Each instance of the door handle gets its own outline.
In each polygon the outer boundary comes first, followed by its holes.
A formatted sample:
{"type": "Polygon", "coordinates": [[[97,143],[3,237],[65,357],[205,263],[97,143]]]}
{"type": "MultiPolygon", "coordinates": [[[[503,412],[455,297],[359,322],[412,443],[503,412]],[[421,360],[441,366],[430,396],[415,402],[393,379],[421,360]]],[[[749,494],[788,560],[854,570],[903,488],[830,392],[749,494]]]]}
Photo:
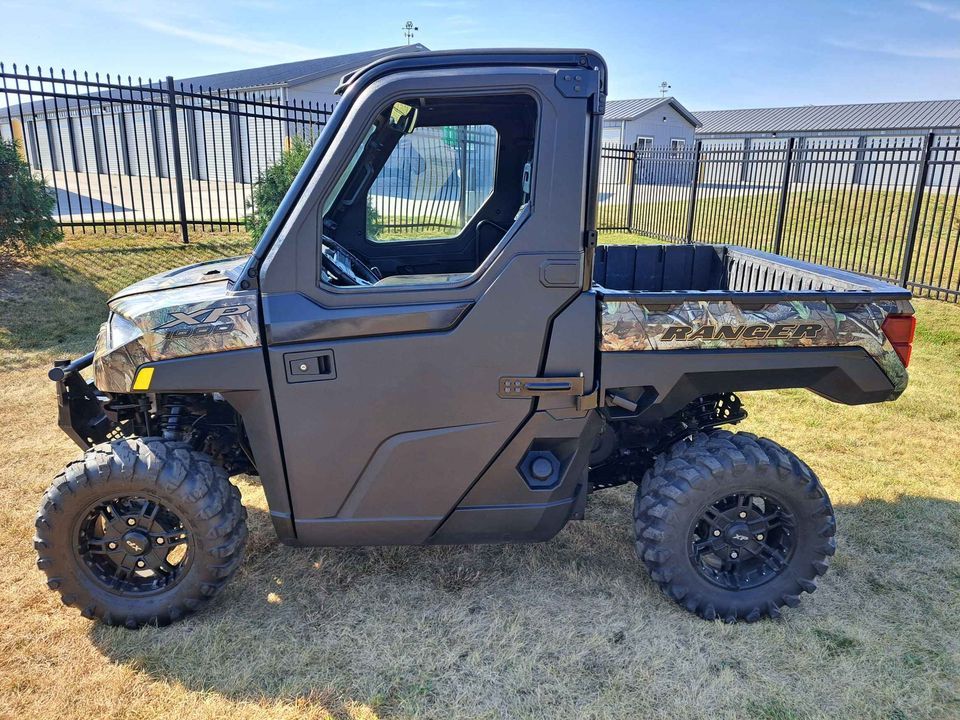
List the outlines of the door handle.
{"type": "Polygon", "coordinates": [[[287,383],[299,383],[335,379],[336,373],[334,354],[332,350],[320,350],[283,354],[287,383]]]}

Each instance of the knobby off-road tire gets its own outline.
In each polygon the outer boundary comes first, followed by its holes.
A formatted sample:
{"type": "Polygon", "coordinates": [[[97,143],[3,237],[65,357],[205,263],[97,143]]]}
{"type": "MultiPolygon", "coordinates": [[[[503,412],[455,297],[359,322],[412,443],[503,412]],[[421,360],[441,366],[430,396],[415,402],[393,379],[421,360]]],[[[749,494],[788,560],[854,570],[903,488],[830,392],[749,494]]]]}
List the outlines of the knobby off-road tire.
{"type": "Polygon", "coordinates": [[[662,590],[684,608],[706,619],[753,622],[764,617],[781,617],[781,606],[797,607],[802,592],[812,593],[835,551],[835,518],[828,495],[811,469],[792,453],[771,440],[746,433],[715,431],[679,442],[658,458],[644,477],[637,494],[634,511],[637,552],[662,590]],[[763,517],[781,517],[768,523],[769,529],[764,532],[763,517]],[[759,536],[775,547],[765,549],[755,537],[759,536]],[[731,573],[723,569],[740,568],[731,573]]]}
{"type": "Polygon", "coordinates": [[[230,483],[226,472],[205,454],[193,451],[185,443],[166,441],[159,438],[126,438],[95,446],[60,472],[44,495],[37,517],[34,544],[38,555],[37,566],[46,574],[48,587],[59,592],[65,605],[77,607],[86,618],[98,618],[108,625],[122,625],[132,629],[146,624],[167,625],[199,609],[225,585],[241,563],[247,536],[246,517],[238,489],[230,483]],[[123,582],[109,577],[112,569],[122,567],[123,582]],[[140,563],[158,568],[154,571],[136,569],[140,563]],[[122,551],[106,552],[119,544],[122,551]]]}

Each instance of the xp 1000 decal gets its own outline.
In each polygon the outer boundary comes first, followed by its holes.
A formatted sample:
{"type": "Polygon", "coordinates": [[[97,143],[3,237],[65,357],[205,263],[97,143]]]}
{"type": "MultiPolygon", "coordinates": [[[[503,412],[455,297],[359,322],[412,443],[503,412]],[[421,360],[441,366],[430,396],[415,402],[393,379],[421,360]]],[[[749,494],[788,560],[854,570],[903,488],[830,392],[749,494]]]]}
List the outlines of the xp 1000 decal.
{"type": "Polygon", "coordinates": [[[665,350],[784,347],[828,347],[859,346],[864,348],[881,366],[899,392],[906,387],[907,373],[881,328],[884,320],[889,314],[912,314],[912,307],[908,301],[886,301],[859,303],[850,308],[840,309],[824,301],[802,301],[776,302],[751,309],[730,301],[685,301],[673,305],[647,304],[629,297],[621,299],[611,296],[602,301],[600,351],[651,351],[665,350]]]}
{"type": "Polygon", "coordinates": [[[234,318],[245,315],[252,309],[250,304],[239,304],[213,307],[203,307],[190,311],[170,311],[170,320],[155,328],[155,331],[181,337],[193,336],[231,332],[235,330],[234,318]]]}

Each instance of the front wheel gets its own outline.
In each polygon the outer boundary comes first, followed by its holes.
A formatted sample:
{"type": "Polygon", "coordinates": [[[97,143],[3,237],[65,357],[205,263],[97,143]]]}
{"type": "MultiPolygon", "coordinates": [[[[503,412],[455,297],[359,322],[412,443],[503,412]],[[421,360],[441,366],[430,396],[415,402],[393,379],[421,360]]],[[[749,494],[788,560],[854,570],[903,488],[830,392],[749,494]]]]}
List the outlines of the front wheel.
{"type": "Polygon", "coordinates": [[[801,592],[814,592],[817,578],[825,573],[835,549],[835,519],[830,500],[815,474],[794,454],[770,440],[745,433],[716,431],[681,441],[664,454],[646,474],[637,495],[634,512],[637,552],[662,590],[682,606],[706,619],[757,621],[763,617],[779,617],[782,605],[797,606],[801,592]]]}
{"type": "Polygon", "coordinates": [[[82,458],[67,465],[46,492],[37,515],[35,545],[38,567],[46,574],[48,587],[59,592],[65,604],[79,608],[84,616],[133,629],[145,624],[166,625],[198,609],[224,586],[240,564],[247,535],[246,516],[237,488],[230,483],[227,474],[209,456],[191,450],[186,444],[154,438],[128,438],[93,446],[82,458]]]}

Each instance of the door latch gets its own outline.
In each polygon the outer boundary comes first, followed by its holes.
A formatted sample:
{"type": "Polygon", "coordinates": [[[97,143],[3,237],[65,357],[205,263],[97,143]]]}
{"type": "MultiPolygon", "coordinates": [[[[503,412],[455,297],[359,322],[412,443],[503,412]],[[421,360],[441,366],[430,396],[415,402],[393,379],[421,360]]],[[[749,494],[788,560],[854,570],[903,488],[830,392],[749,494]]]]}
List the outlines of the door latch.
{"type": "Polygon", "coordinates": [[[578,376],[546,377],[500,377],[499,382],[498,396],[505,399],[527,399],[552,395],[573,396],[576,400],[576,406],[579,411],[598,408],[598,388],[594,387],[589,393],[584,392],[584,377],[581,372],[578,376]]]}

